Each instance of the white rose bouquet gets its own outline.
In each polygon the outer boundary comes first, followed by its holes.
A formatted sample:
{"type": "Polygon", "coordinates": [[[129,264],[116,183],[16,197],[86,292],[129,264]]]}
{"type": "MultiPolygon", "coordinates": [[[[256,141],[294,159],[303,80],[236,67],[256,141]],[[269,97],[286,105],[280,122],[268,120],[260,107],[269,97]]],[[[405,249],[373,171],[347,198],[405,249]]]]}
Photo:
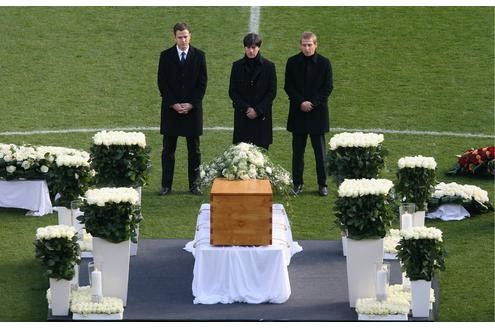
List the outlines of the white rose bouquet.
{"type": "Polygon", "coordinates": [[[271,183],[275,190],[284,193],[288,193],[292,184],[290,173],[280,166],[274,164],[270,160],[263,149],[251,144],[243,143],[237,145],[233,145],[221,155],[209,163],[200,165],[200,172],[199,185],[204,186],[209,186],[216,177],[221,177],[231,180],[268,179],[271,183]]]}
{"type": "Polygon", "coordinates": [[[71,280],[75,274],[74,265],[80,263],[80,252],[77,235],[75,228],[71,226],[59,225],[53,225],[36,229],[36,239],[34,243],[35,247],[35,255],[46,269],[45,273],[49,278],[71,280]]]}
{"type": "Polygon", "coordinates": [[[401,238],[397,247],[397,258],[402,264],[401,270],[406,272],[407,277],[412,281],[419,280],[424,280],[431,281],[433,274],[437,271],[441,271],[445,270],[445,253],[442,237],[442,231],[436,228],[428,227],[413,227],[413,228],[400,231],[401,238]]]}
{"type": "Polygon", "coordinates": [[[358,132],[352,133],[347,132],[334,135],[330,140],[329,145],[329,150],[327,153],[327,168],[328,172],[339,185],[345,179],[376,178],[384,166],[384,158],[388,152],[381,146],[384,139],[383,134],[367,133],[358,132]]]}
{"type": "Polygon", "coordinates": [[[53,160],[53,156],[38,147],[27,145],[19,146],[12,144],[0,144],[0,179],[10,180],[19,179],[45,179],[47,174],[50,170],[53,160]]]}
{"type": "Polygon", "coordinates": [[[427,204],[430,199],[434,189],[435,177],[437,163],[433,157],[413,156],[414,157],[407,156],[409,157],[403,157],[398,160],[398,169],[396,174],[398,181],[396,188],[398,193],[401,197],[400,202],[415,203],[418,210],[422,211],[426,209],[427,204]]]}
{"type": "Polygon", "coordinates": [[[138,204],[139,196],[137,191],[132,188],[111,188],[91,189],[86,192],[83,206],[80,209],[85,214],[77,218],[81,223],[85,224],[86,230],[94,237],[99,237],[113,243],[118,243],[130,239],[134,242],[137,242],[137,235],[136,231],[138,224],[142,221],[141,208],[138,204]]]}
{"type": "Polygon", "coordinates": [[[393,196],[392,192],[393,184],[390,180],[384,179],[345,179],[339,187],[338,194],[334,209],[336,218],[335,223],[342,230],[347,232],[347,237],[355,240],[368,239],[375,239],[385,237],[392,224],[395,217],[392,209],[393,201],[393,196]]]}
{"type": "Polygon", "coordinates": [[[150,147],[146,145],[145,135],[140,132],[106,131],[102,131],[95,134],[93,138],[93,143],[90,149],[91,157],[91,165],[97,173],[96,178],[96,183],[101,186],[124,187],[138,187],[146,184],[151,170],[150,147]]]}

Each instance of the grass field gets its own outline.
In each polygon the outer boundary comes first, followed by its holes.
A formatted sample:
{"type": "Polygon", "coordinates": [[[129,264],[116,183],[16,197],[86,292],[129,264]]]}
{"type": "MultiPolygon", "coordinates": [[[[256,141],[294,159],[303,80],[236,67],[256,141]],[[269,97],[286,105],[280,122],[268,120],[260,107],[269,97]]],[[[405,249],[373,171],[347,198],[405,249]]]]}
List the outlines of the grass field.
{"type": "MultiPolygon", "coordinates": [[[[279,81],[278,94],[274,104],[274,127],[285,127],[288,102],[282,87],[286,58],[298,52],[298,36],[304,30],[313,30],[319,37],[319,52],[329,57],[333,63],[335,88],[330,100],[332,128],[437,131],[488,135],[492,138],[386,134],[384,144],[389,152],[383,177],[394,180],[397,158],[408,155],[433,156],[438,161],[438,181],[474,184],[488,191],[493,204],[495,198],[493,179],[448,176],[444,173],[455,163],[456,155],[469,148],[494,145],[494,8],[413,7],[265,7],[261,9],[260,33],[263,39],[262,53],[275,62],[279,81]]],[[[0,143],[8,143],[65,146],[89,150],[92,133],[17,135],[4,132],[79,128],[158,127],[160,98],[155,84],[159,52],[173,43],[171,28],[176,21],[187,20],[192,26],[192,44],[206,51],[209,81],[204,103],[206,127],[231,127],[233,116],[227,89],[231,63],[243,55],[242,38],[247,31],[249,19],[249,7],[155,7],[16,8],[2,7],[0,11],[0,33],[2,40],[0,51],[0,143]]],[[[457,222],[428,221],[427,225],[439,227],[443,232],[448,253],[447,270],[439,275],[440,289],[439,321],[494,321],[494,214],[490,213],[457,222]]],[[[44,295],[48,282],[34,256],[33,238],[36,227],[56,223],[56,214],[40,218],[26,217],[23,210],[0,208],[0,321],[45,321],[47,312],[44,295]]],[[[185,140],[179,140],[173,195],[159,198],[161,137],[156,129],[145,133],[152,148],[153,171],[150,182],[143,190],[143,213],[145,220],[141,228],[141,238],[192,238],[197,210],[202,202],[208,202],[208,193],[201,197],[188,195],[185,140]]],[[[295,239],[339,239],[339,234],[332,224],[335,187],[329,178],[330,196],[325,198],[318,197],[312,152],[309,148],[306,155],[305,192],[291,201],[292,214],[290,218],[295,239]]],[[[210,160],[230,145],[232,132],[207,130],[201,140],[204,161],[210,160]]],[[[269,154],[273,161],[290,169],[291,137],[287,131],[276,131],[269,154]]]]}

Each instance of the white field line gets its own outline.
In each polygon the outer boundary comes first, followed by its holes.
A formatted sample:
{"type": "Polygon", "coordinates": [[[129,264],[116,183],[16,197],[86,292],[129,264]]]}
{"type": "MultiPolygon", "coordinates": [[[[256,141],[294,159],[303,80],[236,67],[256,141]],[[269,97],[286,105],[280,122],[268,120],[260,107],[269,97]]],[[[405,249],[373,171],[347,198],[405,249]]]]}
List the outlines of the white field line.
{"type": "MultiPolygon", "coordinates": [[[[494,135],[452,132],[446,131],[431,131],[409,130],[395,130],[375,128],[367,129],[355,129],[335,127],[336,128],[330,128],[330,132],[358,132],[392,134],[406,135],[433,136],[444,137],[446,136],[464,138],[484,138],[495,139],[494,135]]],[[[118,131],[159,131],[159,127],[120,127],[116,128],[87,128],[71,129],[49,130],[16,131],[0,132],[0,136],[31,135],[56,134],[83,133],[87,133],[96,132],[104,130],[111,131],[109,130],[118,131]]],[[[214,126],[216,127],[204,127],[204,131],[232,131],[233,127],[214,126]]],[[[283,127],[274,127],[272,130],[278,132],[287,130],[283,127]]]]}
{"type": "Polygon", "coordinates": [[[254,33],[258,34],[259,32],[260,14],[261,8],[258,6],[252,6],[251,8],[250,6],[250,11],[249,28],[248,33],[254,33]]]}

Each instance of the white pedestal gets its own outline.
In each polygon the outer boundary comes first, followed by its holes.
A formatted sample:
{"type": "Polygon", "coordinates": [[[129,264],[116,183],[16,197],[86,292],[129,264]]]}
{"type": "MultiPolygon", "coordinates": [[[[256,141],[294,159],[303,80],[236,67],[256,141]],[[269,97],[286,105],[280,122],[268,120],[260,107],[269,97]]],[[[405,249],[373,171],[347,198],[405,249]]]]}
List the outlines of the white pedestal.
{"type": "Polygon", "coordinates": [[[413,227],[423,227],[425,224],[425,211],[416,211],[413,215],[413,227]]]}
{"type": "Polygon", "coordinates": [[[71,209],[67,209],[69,208],[59,206],[55,208],[58,214],[58,224],[61,225],[73,226],[72,221],[72,216],[71,209]]]}
{"type": "Polygon", "coordinates": [[[97,237],[93,237],[93,250],[94,264],[101,264],[103,295],[105,297],[116,297],[122,299],[124,305],[126,307],[128,286],[130,246],[130,242],[129,240],[119,243],[112,243],[97,237]]]}
{"type": "Polygon", "coordinates": [[[430,305],[430,295],[431,281],[421,280],[420,280],[410,282],[411,286],[411,291],[412,303],[411,301],[412,309],[412,317],[429,317],[430,305]]]}
{"type": "Polygon", "coordinates": [[[71,280],[67,280],[63,279],[58,280],[50,277],[49,281],[50,285],[51,301],[50,305],[53,316],[66,316],[69,314],[70,288],[71,280]]]}
{"type": "Polygon", "coordinates": [[[354,240],[347,237],[347,255],[346,259],[347,267],[348,291],[350,307],[355,307],[358,298],[371,298],[375,297],[376,264],[383,262],[383,239],[354,240]]]}

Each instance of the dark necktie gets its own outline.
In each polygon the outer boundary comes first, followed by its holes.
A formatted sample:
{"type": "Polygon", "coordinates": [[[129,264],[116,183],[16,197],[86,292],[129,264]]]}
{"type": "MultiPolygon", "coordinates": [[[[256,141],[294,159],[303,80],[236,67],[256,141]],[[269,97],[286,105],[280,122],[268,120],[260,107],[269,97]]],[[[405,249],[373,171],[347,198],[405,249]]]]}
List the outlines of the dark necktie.
{"type": "Polygon", "coordinates": [[[180,62],[183,64],[185,63],[186,59],[186,54],[187,53],[183,52],[182,51],[181,56],[180,62]]]}

